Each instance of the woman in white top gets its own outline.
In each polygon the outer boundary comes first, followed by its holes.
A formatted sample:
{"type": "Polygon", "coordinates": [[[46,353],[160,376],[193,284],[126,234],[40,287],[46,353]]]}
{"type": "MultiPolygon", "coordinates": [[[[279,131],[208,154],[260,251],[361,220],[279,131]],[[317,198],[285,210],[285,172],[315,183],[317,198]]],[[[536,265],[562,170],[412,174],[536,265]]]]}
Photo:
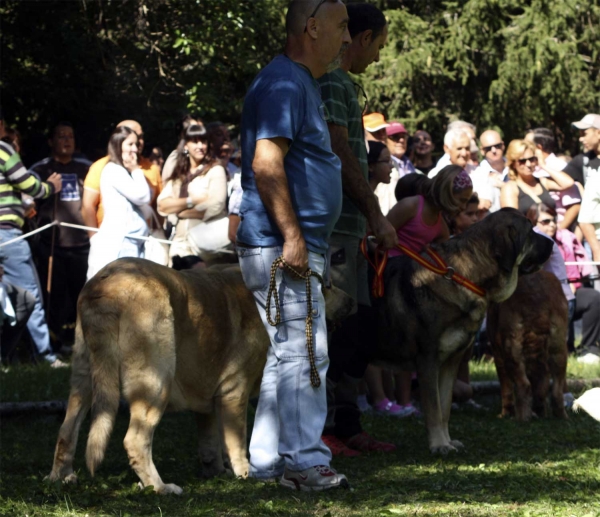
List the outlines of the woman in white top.
{"type": "Polygon", "coordinates": [[[102,224],[98,232],[90,239],[90,250],[87,276],[88,280],[105,265],[120,257],[144,257],[144,241],[127,236],[147,236],[149,232],[148,226],[142,212],[142,207],[150,202],[151,192],[145,177],[138,164],[138,138],[136,132],[125,126],[115,129],[109,140],[108,149],[109,161],[102,171],[100,182],[100,189],[105,212],[102,224]]]}
{"type": "Polygon", "coordinates": [[[175,226],[175,233],[170,250],[170,257],[180,257],[185,265],[179,265],[182,261],[176,259],[172,261],[175,268],[190,267],[201,260],[210,261],[221,250],[230,246],[228,235],[228,222],[226,206],[227,196],[227,178],[226,171],[219,163],[208,140],[205,128],[199,125],[191,125],[186,129],[177,149],[177,161],[171,176],[157,200],[158,212],[169,219],[175,226]]]}

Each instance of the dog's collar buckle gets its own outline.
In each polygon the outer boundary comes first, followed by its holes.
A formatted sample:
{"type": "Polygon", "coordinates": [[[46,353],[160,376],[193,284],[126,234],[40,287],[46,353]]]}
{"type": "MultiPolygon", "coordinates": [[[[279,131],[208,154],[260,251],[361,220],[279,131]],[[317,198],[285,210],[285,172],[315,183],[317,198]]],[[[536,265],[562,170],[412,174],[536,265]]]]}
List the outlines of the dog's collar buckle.
{"type": "Polygon", "coordinates": [[[449,266],[447,266],[447,268],[446,273],[442,276],[447,280],[452,281],[454,280],[455,270],[453,267],[449,266]]]}

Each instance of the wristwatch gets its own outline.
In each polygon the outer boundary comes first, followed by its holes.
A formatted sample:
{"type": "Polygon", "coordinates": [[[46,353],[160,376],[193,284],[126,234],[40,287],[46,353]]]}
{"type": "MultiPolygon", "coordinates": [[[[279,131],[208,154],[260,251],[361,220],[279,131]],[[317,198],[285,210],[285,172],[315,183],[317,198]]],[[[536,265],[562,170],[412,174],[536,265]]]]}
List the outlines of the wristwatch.
{"type": "Polygon", "coordinates": [[[194,204],[191,197],[187,197],[186,202],[187,207],[188,209],[192,209],[194,206],[194,204]]]}

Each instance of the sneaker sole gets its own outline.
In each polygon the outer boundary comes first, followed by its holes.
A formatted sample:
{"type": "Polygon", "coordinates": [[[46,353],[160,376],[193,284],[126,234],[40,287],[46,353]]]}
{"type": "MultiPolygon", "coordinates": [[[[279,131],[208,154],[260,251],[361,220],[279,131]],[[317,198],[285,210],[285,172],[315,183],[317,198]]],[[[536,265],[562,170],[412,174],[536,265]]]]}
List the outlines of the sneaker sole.
{"type": "Polygon", "coordinates": [[[342,479],[339,483],[335,485],[331,485],[319,486],[320,485],[313,486],[301,485],[297,480],[293,479],[288,479],[282,478],[280,481],[280,485],[287,488],[294,490],[301,491],[320,491],[337,488],[341,488],[348,489],[349,485],[347,479],[342,479]]]}

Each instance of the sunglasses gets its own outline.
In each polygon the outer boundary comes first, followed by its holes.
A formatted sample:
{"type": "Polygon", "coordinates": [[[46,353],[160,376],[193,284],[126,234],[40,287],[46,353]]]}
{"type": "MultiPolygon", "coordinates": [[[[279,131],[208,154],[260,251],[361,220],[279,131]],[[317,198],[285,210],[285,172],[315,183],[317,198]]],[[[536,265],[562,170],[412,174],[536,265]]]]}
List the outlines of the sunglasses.
{"type": "Polygon", "coordinates": [[[538,220],[538,224],[545,226],[551,223],[556,223],[556,218],[554,217],[552,218],[550,218],[538,220]]]}
{"type": "Polygon", "coordinates": [[[535,156],[532,157],[519,159],[517,161],[520,165],[524,165],[529,161],[530,163],[534,165],[538,163],[538,158],[535,156]]]}
{"type": "Polygon", "coordinates": [[[396,133],[392,135],[389,135],[386,137],[394,142],[398,142],[402,139],[405,139],[406,141],[407,135],[406,133],[396,133]]]}
{"type": "MultiPolygon", "coordinates": [[[[314,18],[316,15],[321,6],[329,0],[321,0],[317,5],[313,12],[308,16],[307,21],[307,23],[310,18],[314,18]]],[[[305,25],[304,32],[307,32],[307,29],[305,25]]]]}
{"type": "Polygon", "coordinates": [[[490,145],[491,146],[482,147],[482,150],[485,152],[483,153],[487,153],[495,149],[501,150],[504,149],[504,143],[500,142],[501,143],[490,145]]]}

